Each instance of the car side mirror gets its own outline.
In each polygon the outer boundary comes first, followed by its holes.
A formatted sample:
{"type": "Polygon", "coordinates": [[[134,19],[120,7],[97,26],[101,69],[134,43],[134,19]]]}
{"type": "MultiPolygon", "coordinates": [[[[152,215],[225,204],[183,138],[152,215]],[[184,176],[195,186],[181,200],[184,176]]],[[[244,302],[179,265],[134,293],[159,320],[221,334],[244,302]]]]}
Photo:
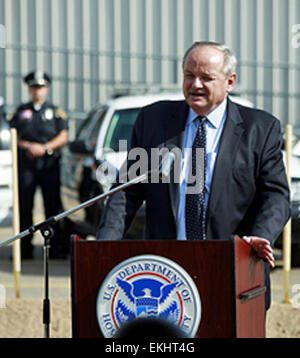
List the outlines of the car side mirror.
{"type": "Polygon", "coordinates": [[[72,153],[85,154],[93,154],[95,146],[90,143],[89,141],[85,140],[75,140],[69,143],[69,148],[72,153]]]}

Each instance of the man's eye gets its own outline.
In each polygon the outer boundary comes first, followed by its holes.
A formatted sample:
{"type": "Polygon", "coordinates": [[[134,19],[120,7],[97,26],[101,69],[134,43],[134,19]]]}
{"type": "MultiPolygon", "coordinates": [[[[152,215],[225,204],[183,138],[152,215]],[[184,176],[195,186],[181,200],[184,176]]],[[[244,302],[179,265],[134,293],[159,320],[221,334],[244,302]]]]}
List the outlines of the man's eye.
{"type": "Polygon", "coordinates": [[[203,77],[202,80],[204,82],[209,82],[214,80],[214,78],[210,77],[203,77]]]}

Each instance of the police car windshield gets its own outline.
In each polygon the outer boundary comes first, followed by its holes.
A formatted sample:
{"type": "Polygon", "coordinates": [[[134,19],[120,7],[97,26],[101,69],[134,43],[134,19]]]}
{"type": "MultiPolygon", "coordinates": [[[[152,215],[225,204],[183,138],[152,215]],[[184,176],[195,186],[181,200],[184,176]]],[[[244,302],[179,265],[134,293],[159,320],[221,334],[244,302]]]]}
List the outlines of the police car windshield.
{"type": "Polygon", "coordinates": [[[80,139],[84,140],[91,137],[95,131],[97,126],[97,128],[98,128],[102,122],[105,115],[107,111],[107,106],[101,106],[100,108],[98,107],[91,111],[86,119],[79,128],[78,132],[77,133],[77,139],[82,140],[80,139]]]}
{"type": "Polygon", "coordinates": [[[111,149],[116,152],[120,151],[119,150],[119,140],[127,140],[127,147],[129,148],[131,144],[132,129],[138,114],[141,108],[130,108],[132,109],[116,110],[114,114],[108,128],[104,144],[104,149],[111,149]]]}

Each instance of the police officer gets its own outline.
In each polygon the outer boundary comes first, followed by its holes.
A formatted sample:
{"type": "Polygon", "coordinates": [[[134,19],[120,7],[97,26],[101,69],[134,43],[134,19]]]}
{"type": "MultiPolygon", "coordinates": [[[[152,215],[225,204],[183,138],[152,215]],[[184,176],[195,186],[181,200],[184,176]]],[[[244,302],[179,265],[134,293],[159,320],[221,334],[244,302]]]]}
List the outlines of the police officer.
{"type": "MultiPolygon", "coordinates": [[[[34,200],[34,196],[37,186],[41,187],[45,210],[45,214],[46,218],[58,214],[61,209],[60,188],[60,172],[59,168],[60,148],[68,142],[68,132],[67,117],[64,111],[46,100],[51,80],[49,75],[41,71],[36,71],[28,74],[24,79],[29,88],[29,93],[32,99],[29,103],[21,104],[16,110],[11,120],[11,126],[18,130],[19,168],[20,228],[22,231],[33,225],[32,215],[34,200]]],[[[61,249],[61,244],[59,234],[59,226],[57,223],[54,228],[54,237],[51,242],[50,257],[55,258],[62,258],[63,253],[61,249]]],[[[33,253],[32,236],[21,239],[21,250],[23,259],[29,259],[33,258],[33,253]]]]}

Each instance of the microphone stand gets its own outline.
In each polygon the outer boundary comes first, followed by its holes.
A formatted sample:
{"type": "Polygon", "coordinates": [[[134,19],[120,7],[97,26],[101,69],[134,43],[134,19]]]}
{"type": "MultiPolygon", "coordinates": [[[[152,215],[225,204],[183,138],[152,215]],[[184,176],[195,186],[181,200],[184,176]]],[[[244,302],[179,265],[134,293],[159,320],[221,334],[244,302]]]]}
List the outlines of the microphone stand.
{"type": "Polygon", "coordinates": [[[151,172],[147,172],[131,180],[93,198],[85,202],[80,204],[69,210],[63,212],[55,216],[53,216],[44,221],[39,223],[16,235],[0,243],[0,248],[9,244],[30,234],[40,231],[44,239],[44,289],[43,312],[44,338],[50,338],[50,310],[49,287],[49,272],[48,268],[49,258],[49,251],[51,243],[51,238],[53,237],[54,233],[52,226],[62,219],[82,209],[90,206],[94,204],[98,201],[103,199],[110,195],[114,194],[127,188],[133,185],[141,182],[146,179],[151,172]]]}

